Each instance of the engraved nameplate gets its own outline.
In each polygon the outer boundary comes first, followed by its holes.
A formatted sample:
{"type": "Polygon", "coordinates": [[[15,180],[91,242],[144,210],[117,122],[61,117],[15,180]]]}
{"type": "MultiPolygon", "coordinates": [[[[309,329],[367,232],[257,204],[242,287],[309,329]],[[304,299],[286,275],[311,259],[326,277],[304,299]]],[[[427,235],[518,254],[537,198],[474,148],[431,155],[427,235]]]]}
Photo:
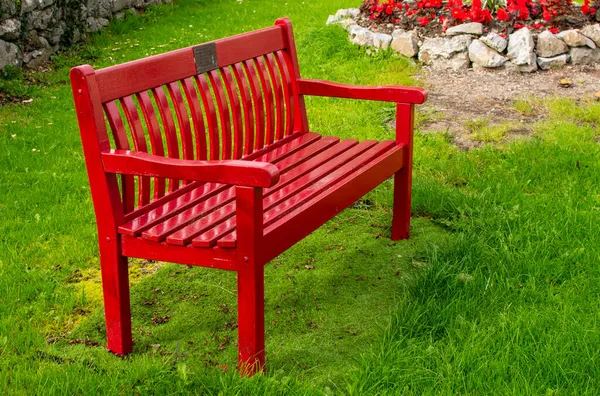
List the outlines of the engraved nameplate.
{"type": "Polygon", "coordinates": [[[217,69],[218,65],[216,50],[216,44],[213,42],[208,43],[196,46],[193,49],[196,67],[197,74],[205,73],[205,72],[217,69]]]}

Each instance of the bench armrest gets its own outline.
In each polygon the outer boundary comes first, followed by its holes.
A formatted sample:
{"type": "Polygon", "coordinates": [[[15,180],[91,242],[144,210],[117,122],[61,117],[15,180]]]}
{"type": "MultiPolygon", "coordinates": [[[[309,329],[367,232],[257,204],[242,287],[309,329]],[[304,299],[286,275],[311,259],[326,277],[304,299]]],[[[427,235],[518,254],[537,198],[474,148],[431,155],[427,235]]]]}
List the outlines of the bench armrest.
{"type": "Polygon", "coordinates": [[[302,79],[297,79],[299,95],[306,95],[332,97],[379,101],[400,103],[421,104],[425,102],[427,98],[427,90],[415,87],[391,86],[381,86],[367,87],[347,85],[322,80],[302,79]]]}
{"type": "Polygon", "coordinates": [[[109,173],[157,177],[227,184],[252,187],[271,187],[279,181],[279,169],[271,163],[242,160],[224,160],[202,161],[167,158],[146,153],[126,150],[112,150],[102,154],[104,170],[109,173]]]}

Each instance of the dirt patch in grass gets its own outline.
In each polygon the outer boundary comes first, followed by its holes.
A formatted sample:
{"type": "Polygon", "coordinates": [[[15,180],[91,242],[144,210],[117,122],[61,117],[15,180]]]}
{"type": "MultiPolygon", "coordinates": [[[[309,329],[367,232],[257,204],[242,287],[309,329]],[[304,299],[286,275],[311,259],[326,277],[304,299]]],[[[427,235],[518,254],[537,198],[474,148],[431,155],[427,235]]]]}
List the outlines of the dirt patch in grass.
{"type": "Polygon", "coordinates": [[[594,93],[600,91],[600,69],[580,66],[570,66],[562,69],[530,74],[517,74],[504,71],[470,71],[458,73],[434,71],[424,66],[419,76],[422,85],[429,90],[429,98],[426,104],[420,108],[419,126],[422,132],[436,132],[447,133],[457,145],[465,149],[476,147],[491,141],[503,141],[519,138],[526,138],[532,135],[531,126],[547,117],[542,108],[532,105],[531,99],[536,100],[556,97],[583,100],[593,97],[594,93]],[[562,87],[559,80],[567,78],[573,83],[569,88],[562,87]]]}

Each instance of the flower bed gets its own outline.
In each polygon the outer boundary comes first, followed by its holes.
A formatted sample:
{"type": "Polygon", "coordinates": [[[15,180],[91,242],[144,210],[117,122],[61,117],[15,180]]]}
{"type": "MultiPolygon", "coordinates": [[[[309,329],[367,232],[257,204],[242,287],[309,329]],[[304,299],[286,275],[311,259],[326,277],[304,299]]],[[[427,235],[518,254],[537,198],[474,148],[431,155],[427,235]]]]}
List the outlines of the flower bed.
{"type": "Polygon", "coordinates": [[[527,72],[561,66],[568,63],[598,65],[600,61],[600,0],[585,0],[582,7],[567,0],[507,0],[507,4],[499,0],[487,0],[485,4],[478,0],[466,5],[460,0],[412,0],[408,1],[392,0],[366,0],[360,8],[341,10],[329,17],[327,24],[340,24],[347,30],[351,41],[358,45],[383,49],[391,48],[404,56],[415,57],[425,64],[437,69],[463,70],[469,68],[498,68],[527,72]]]}

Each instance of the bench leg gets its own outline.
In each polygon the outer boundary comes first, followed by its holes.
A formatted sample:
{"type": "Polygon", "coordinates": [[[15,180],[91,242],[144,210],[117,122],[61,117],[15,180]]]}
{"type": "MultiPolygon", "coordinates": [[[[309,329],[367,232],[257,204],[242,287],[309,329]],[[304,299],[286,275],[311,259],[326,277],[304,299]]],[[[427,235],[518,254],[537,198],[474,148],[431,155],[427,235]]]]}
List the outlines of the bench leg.
{"type": "Polygon", "coordinates": [[[238,272],[238,368],[241,375],[250,376],[264,370],[265,360],[264,327],[264,267],[261,265],[251,265],[253,264],[245,261],[238,272]]]}
{"type": "Polygon", "coordinates": [[[400,240],[408,239],[410,234],[411,200],[411,175],[407,168],[403,168],[394,175],[394,201],[392,225],[392,234],[391,239],[395,241],[400,240]]]}
{"type": "Polygon", "coordinates": [[[403,166],[394,176],[394,201],[391,239],[395,240],[409,239],[410,229],[411,204],[412,186],[412,165],[414,113],[414,106],[410,104],[397,104],[396,125],[396,143],[404,146],[404,150],[403,166]]]}
{"type": "Polygon", "coordinates": [[[127,258],[122,256],[119,252],[120,248],[114,243],[106,242],[108,246],[101,247],[100,255],[101,259],[102,283],[104,299],[104,304],[108,349],[115,354],[122,355],[132,352],[132,342],[129,288],[127,258]]]}

